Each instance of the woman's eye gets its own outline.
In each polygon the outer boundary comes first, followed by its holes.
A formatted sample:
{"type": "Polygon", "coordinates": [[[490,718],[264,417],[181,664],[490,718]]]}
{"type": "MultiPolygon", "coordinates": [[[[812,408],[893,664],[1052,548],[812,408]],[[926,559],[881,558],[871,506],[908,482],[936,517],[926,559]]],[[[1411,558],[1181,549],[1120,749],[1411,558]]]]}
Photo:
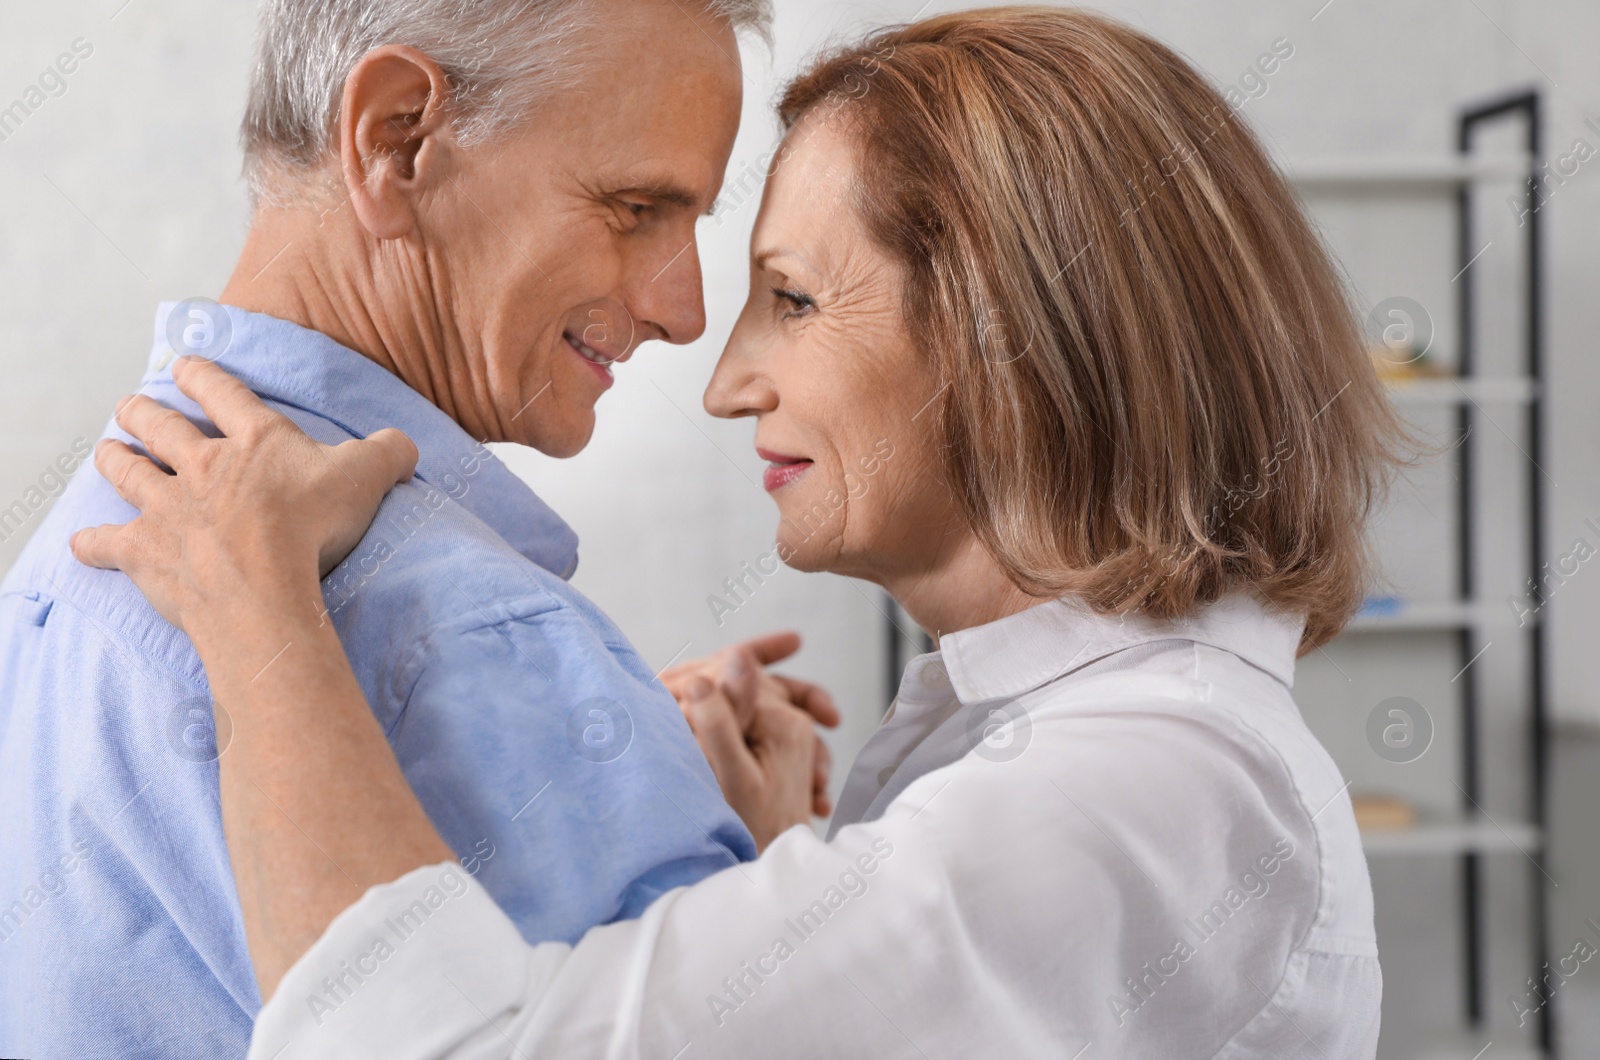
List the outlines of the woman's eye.
{"type": "Polygon", "coordinates": [[[773,294],[782,303],[786,303],[789,308],[783,313],[784,319],[799,317],[806,315],[815,308],[815,301],[811,296],[799,291],[780,288],[772,288],[773,294]]]}

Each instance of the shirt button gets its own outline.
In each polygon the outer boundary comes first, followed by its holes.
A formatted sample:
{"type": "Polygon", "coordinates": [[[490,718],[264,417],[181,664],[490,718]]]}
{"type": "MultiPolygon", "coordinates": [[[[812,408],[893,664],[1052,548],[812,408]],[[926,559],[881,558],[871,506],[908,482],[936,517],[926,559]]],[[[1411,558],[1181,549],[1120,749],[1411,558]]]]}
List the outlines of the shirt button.
{"type": "Polygon", "coordinates": [[[944,668],[936,662],[923,667],[919,679],[923,687],[929,689],[942,689],[948,684],[948,676],[944,668]]]}

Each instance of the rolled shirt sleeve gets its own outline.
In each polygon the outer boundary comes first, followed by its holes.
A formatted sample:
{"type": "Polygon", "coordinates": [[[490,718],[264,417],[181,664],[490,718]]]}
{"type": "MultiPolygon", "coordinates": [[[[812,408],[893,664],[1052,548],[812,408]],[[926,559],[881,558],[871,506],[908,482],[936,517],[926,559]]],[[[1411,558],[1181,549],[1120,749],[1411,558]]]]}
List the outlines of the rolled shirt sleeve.
{"type": "MultiPolygon", "coordinates": [[[[290,971],[257,1023],[251,1059],[367,1056],[394,1058],[626,1057],[871,1055],[877,1057],[917,1056],[917,1049],[876,1006],[917,1007],[910,1026],[926,1027],[925,1008],[947,1008],[923,977],[896,972],[933,956],[906,952],[898,940],[923,939],[931,952],[953,940],[938,924],[932,906],[944,900],[926,858],[890,839],[894,826],[861,825],[847,829],[831,844],[800,826],[781,836],[761,859],[667,894],[638,919],[594,928],[575,947],[555,942],[530,947],[491,898],[453,863],[431,865],[371,891],[340,916],[290,971]]],[[[972,967],[973,954],[946,953],[946,958],[972,967]]],[[[948,989],[960,992],[960,975],[952,974],[948,989]]]]}

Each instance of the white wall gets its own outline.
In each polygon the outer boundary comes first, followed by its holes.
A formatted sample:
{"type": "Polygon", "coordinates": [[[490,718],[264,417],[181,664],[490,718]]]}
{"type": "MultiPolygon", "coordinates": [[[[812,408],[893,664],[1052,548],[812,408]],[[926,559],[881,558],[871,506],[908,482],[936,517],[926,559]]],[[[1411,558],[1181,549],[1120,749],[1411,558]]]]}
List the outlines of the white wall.
{"type": "MultiPolygon", "coordinates": [[[[153,308],[158,299],[217,294],[248,221],[234,142],[245,82],[254,6],[241,0],[77,0],[48,5],[9,5],[0,16],[0,106],[22,93],[56,55],[84,37],[94,48],[61,97],[49,99],[0,149],[0,508],[17,499],[77,436],[95,437],[116,397],[136,385],[147,349],[153,308]]],[[[688,349],[649,348],[619,372],[618,386],[602,401],[597,439],[579,459],[558,463],[528,452],[503,454],[577,527],[585,542],[577,584],[610,611],[656,666],[783,624],[801,629],[809,645],[795,667],[834,686],[853,720],[835,745],[846,762],[882,709],[882,618],[878,590],[833,578],[782,572],[719,628],[705,602],[741,564],[767,550],[774,519],[761,489],[748,425],[710,420],[698,397],[745,291],[744,244],[754,212],[752,203],[703,233],[710,327],[706,338],[688,349]]],[[[1600,135],[1582,123],[1600,115],[1600,70],[1591,53],[1600,35],[1600,7],[1589,0],[1474,0],[1446,5],[1413,0],[1140,0],[1101,6],[1176,45],[1221,83],[1233,83],[1275,39],[1290,38],[1296,53],[1245,112],[1285,159],[1351,154],[1449,152],[1458,105],[1514,87],[1536,85],[1547,93],[1547,144],[1559,153],[1580,136],[1600,148],[1600,135]]],[[[1600,215],[1599,159],[1572,177],[1548,206],[1551,394],[1549,548],[1565,552],[1588,518],[1600,515],[1600,364],[1591,339],[1600,325],[1600,260],[1592,247],[1600,215]]],[[[745,126],[730,173],[769,146],[775,134],[767,107],[785,75],[820,42],[918,12],[924,0],[819,3],[779,0],[778,48],[749,53],[745,126]]],[[[1585,567],[1550,604],[1554,699],[1563,718],[1600,720],[1600,575],[1585,567]]],[[[1562,945],[1600,908],[1592,814],[1569,802],[1561,805],[1552,869],[1562,884],[1551,927],[1562,945]]],[[[1443,957],[1421,965],[1428,983],[1391,980],[1387,1041],[1412,1040],[1407,1012],[1439,1003],[1454,983],[1454,966],[1443,957]]],[[[1355,277],[1367,302],[1411,291],[1404,271],[1370,267],[1355,277]]],[[[1594,1028],[1597,1004],[1569,1004],[1569,1025],[1594,1028]]],[[[1596,794],[1578,775],[1558,788],[1566,800],[1596,794]]],[[[1447,284],[1430,274],[1414,281],[1435,300],[1447,297],[1447,284]]],[[[14,559],[21,536],[0,544],[0,569],[14,559]]],[[[928,12],[971,5],[932,0],[928,12]]],[[[1575,980],[1569,997],[1582,1000],[1586,984],[1575,980]]]]}

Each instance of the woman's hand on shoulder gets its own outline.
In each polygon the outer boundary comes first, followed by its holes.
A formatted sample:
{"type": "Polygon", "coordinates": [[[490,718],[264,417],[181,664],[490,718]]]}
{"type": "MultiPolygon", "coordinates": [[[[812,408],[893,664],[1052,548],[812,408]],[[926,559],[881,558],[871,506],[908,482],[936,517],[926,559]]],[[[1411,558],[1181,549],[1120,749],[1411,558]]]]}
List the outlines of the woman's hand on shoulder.
{"type": "Polygon", "coordinates": [[[163,616],[188,631],[229,602],[316,591],[316,582],[354,548],[369,527],[385,494],[413,474],[418,455],[415,445],[401,431],[389,429],[332,447],[317,443],[216,364],[200,358],[181,358],[173,368],[178,389],[197,402],[224,437],[209,438],[181,414],[141,394],[123,402],[115,420],[171,472],[118,440],[103,440],[96,449],[95,467],[141,515],[129,524],[93,527],[76,532],[70,545],[75,556],[87,565],[125,571],[163,616]]]}

